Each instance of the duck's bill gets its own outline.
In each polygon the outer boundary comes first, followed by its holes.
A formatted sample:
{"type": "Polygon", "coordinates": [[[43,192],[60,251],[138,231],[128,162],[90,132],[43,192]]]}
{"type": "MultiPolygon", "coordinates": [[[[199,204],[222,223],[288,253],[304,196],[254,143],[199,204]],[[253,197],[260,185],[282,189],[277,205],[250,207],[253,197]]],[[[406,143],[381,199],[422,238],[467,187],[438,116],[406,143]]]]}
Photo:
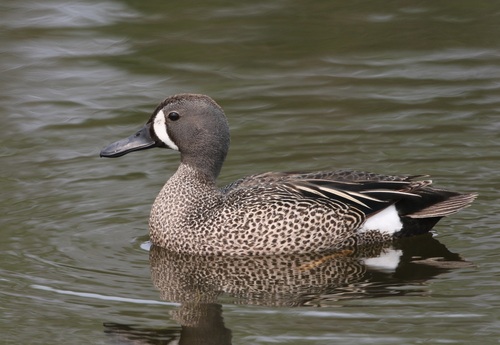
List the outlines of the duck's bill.
{"type": "Polygon", "coordinates": [[[134,134],[124,139],[115,142],[109,145],[100,151],[100,156],[103,157],[113,158],[120,157],[131,152],[151,148],[157,146],[157,142],[152,138],[150,131],[150,124],[148,123],[142,128],[134,134]]]}

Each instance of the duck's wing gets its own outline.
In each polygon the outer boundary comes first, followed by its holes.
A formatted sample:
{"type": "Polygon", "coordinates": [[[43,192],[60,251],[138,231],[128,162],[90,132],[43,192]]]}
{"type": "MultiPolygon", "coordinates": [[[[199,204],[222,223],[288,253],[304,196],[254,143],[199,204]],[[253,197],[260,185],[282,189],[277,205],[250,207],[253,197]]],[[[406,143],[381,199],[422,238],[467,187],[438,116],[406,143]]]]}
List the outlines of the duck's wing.
{"type": "Polygon", "coordinates": [[[385,208],[402,200],[407,200],[414,201],[421,198],[418,191],[431,183],[431,181],[392,180],[384,181],[373,180],[349,181],[337,181],[333,180],[304,178],[302,179],[291,179],[280,182],[291,190],[310,198],[322,198],[336,201],[337,202],[362,211],[367,217],[380,211],[385,208]]]}
{"type": "Polygon", "coordinates": [[[309,179],[326,180],[350,182],[377,181],[414,181],[412,180],[428,177],[428,175],[387,175],[355,170],[344,169],[346,170],[327,171],[287,173],[287,178],[292,179],[309,179]]]}
{"type": "Polygon", "coordinates": [[[351,170],[341,170],[337,171],[301,172],[269,172],[247,176],[228,185],[222,189],[222,193],[228,193],[243,189],[270,186],[276,190],[286,190],[289,195],[297,195],[311,199],[322,199],[345,205],[360,210],[367,216],[377,212],[402,199],[416,199],[420,197],[415,191],[432,183],[428,180],[416,181],[412,180],[418,176],[405,176],[383,175],[351,170]]]}
{"type": "Polygon", "coordinates": [[[284,191],[290,196],[296,195],[302,198],[340,205],[362,212],[367,220],[394,205],[396,213],[403,224],[398,236],[405,236],[423,233],[428,231],[443,217],[453,214],[470,205],[477,196],[475,193],[465,194],[431,187],[432,180],[416,180],[427,175],[402,176],[384,175],[348,170],[305,173],[268,173],[252,175],[237,181],[225,188],[226,192],[266,185],[272,185],[278,190],[284,191]]]}
{"type": "Polygon", "coordinates": [[[401,176],[395,175],[385,175],[368,172],[352,170],[337,170],[335,171],[299,172],[269,172],[250,175],[242,178],[222,188],[222,192],[227,192],[235,188],[256,186],[264,184],[279,182],[301,180],[321,180],[341,182],[394,181],[404,181],[409,182],[418,178],[429,177],[426,175],[414,175],[410,176],[406,175],[401,176]]]}
{"type": "Polygon", "coordinates": [[[474,193],[466,194],[430,187],[432,181],[428,180],[417,181],[407,180],[387,180],[355,181],[335,181],[315,179],[303,179],[284,182],[288,187],[308,197],[333,199],[337,203],[341,203],[362,212],[365,216],[365,222],[360,229],[373,230],[382,229],[388,224],[395,222],[401,224],[397,231],[391,230],[395,237],[406,237],[426,233],[431,230],[438,221],[443,217],[453,214],[470,205],[478,195],[474,193]]]}
{"type": "Polygon", "coordinates": [[[376,180],[354,181],[336,181],[321,179],[310,179],[288,180],[282,183],[306,196],[334,199],[363,211],[367,216],[395,203],[401,217],[422,218],[444,217],[452,214],[469,205],[478,195],[474,193],[466,194],[430,187],[432,180],[426,180],[414,181],[410,178],[403,180],[376,180]]]}

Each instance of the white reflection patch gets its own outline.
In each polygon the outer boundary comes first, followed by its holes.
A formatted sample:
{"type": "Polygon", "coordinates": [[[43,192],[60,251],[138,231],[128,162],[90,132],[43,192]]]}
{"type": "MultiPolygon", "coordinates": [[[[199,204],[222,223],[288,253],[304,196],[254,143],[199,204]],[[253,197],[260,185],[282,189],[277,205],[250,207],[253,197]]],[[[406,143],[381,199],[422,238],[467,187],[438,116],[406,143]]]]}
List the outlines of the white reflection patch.
{"type": "Polygon", "coordinates": [[[370,268],[381,271],[390,272],[394,271],[398,267],[400,260],[401,255],[402,257],[402,251],[394,249],[386,249],[377,257],[364,259],[364,264],[370,268]]]}

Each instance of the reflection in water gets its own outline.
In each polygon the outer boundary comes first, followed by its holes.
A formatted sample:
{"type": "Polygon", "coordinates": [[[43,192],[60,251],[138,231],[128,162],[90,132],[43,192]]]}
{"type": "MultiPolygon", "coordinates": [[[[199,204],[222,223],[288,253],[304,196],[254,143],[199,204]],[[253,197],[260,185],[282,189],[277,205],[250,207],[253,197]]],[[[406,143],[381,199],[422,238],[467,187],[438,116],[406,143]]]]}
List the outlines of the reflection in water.
{"type": "Polygon", "coordinates": [[[181,324],[181,328],[153,329],[149,329],[113,323],[105,323],[105,332],[120,340],[120,344],[177,344],[175,340],[179,339],[178,344],[223,345],[231,344],[231,331],[225,327],[222,315],[222,305],[214,303],[206,303],[188,302],[182,304],[179,310],[173,313],[176,320],[181,324]],[[188,317],[184,321],[183,317],[188,317]]]}
{"type": "Polygon", "coordinates": [[[315,254],[251,257],[198,256],[170,252],[160,247],[151,247],[150,258],[152,279],[163,300],[180,303],[180,307],[172,313],[173,319],[180,324],[181,328],[157,330],[137,328],[118,324],[105,324],[106,332],[137,343],[169,343],[174,338],[179,338],[179,344],[231,344],[231,331],[226,328],[223,321],[221,299],[225,302],[277,307],[328,306],[342,299],[369,298],[408,294],[425,294],[426,290],[422,286],[428,280],[451,269],[470,265],[431,236],[427,235],[398,241],[391,246],[381,246],[348,250],[326,254],[315,254]]]}

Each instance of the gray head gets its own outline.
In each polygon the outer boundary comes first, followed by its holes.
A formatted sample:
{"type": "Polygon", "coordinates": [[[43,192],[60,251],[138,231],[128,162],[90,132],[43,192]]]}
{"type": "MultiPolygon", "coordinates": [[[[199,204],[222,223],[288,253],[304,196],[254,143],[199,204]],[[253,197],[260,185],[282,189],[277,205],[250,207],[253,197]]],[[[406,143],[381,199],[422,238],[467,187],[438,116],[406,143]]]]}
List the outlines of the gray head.
{"type": "Polygon", "coordinates": [[[229,129],[226,117],[221,107],[208,96],[196,94],[179,94],[167,98],[159,104],[144,127],[130,137],[111,144],[101,151],[101,157],[119,157],[131,152],[155,147],[168,148],[180,151],[182,163],[189,165],[205,175],[210,179],[215,179],[218,175],[228,151],[230,142],[229,129]]]}

